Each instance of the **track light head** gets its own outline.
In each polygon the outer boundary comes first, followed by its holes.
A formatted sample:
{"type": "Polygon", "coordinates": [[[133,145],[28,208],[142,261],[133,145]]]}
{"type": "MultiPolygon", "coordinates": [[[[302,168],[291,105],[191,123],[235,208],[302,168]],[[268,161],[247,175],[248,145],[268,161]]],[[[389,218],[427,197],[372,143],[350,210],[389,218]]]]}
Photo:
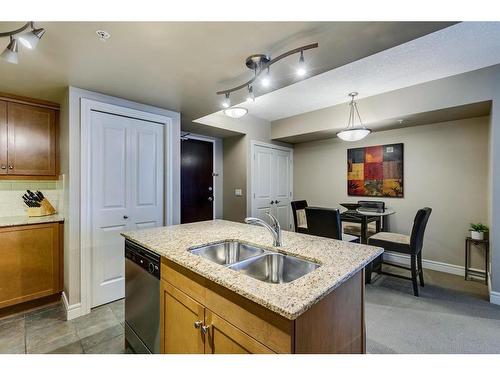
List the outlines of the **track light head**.
{"type": "Polygon", "coordinates": [[[300,77],[304,76],[307,72],[305,64],[305,61],[303,51],[301,51],[298,67],[296,72],[299,77],[300,77]]]}
{"type": "Polygon", "coordinates": [[[260,81],[262,86],[265,87],[269,87],[271,83],[270,72],[270,70],[268,66],[267,69],[267,73],[262,77],[260,81]]]}
{"type": "Polygon", "coordinates": [[[15,39],[11,36],[9,44],[1,55],[2,59],[9,63],[16,64],[18,63],[18,43],[16,39],[15,39]]]}
{"type": "Polygon", "coordinates": [[[248,95],[246,101],[249,102],[254,102],[255,100],[255,96],[253,90],[253,86],[250,86],[249,84],[248,89],[248,95]]]}
{"type": "Polygon", "coordinates": [[[45,29],[42,28],[38,28],[24,33],[19,36],[19,39],[23,46],[30,49],[35,49],[38,43],[45,33],[45,29]]]}
{"type": "Polygon", "coordinates": [[[230,101],[230,95],[231,94],[227,93],[225,94],[225,98],[222,103],[222,107],[225,108],[229,108],[231,104],[230,101]]]}

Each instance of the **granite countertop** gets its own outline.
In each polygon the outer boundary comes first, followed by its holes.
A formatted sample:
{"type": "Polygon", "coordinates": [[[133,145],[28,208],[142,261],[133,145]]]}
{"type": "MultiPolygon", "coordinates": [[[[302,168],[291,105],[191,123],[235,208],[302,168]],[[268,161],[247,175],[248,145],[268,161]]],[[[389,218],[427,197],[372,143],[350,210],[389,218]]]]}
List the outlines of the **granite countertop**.
{"type": "Polygon", "coordinates": [[[283,247],[272,247],[272,237],[268,230],[257,226],[221,220],[210,221],[133,231],[122,233],[123,236],[180,265],[255,302],[275,312],[288,319],[294,320],[321,299],[348,279],[383,252],[382,248],[283,231],[283,247]],[[237,240],[259,245],[269,250],[293,255],[319,263],[321,266],[314,271],[292,282],[283,284],[270,284],[260,281],[188,252],[188,249],[194,246],[218,242],[224,240],[237,240]]]}
{"type": "Polygon", "coordinates": [[[0,227],[5,227],[26,225],[47,223],[56,222],[61,222],[65,220],[62,216],[55,214],[56,215],[51,215],[38,217],[16,216],[0,217],[0,227]]]}

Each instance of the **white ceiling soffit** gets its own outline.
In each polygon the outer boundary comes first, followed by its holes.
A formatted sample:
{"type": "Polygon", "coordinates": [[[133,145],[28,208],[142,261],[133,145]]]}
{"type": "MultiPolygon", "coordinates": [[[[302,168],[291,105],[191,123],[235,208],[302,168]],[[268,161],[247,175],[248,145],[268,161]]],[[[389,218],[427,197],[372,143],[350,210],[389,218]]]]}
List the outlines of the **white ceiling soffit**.
{"type": "MultiPolygon", "coordinates": [[[[261,96],[252,103],[243,103],[237,105],[246,107],[252,115],[269,121],[281,119],[347,102],[347,94],[352,91],[359,91],[359,99],[475,70],[500,63],[500,22],[463,22],[367,57],[261,96]]],[[[203,123],[210,115],[196,121],[203,123]]],[[[318,53],[322,53],[320,44],[318,53]]]]}

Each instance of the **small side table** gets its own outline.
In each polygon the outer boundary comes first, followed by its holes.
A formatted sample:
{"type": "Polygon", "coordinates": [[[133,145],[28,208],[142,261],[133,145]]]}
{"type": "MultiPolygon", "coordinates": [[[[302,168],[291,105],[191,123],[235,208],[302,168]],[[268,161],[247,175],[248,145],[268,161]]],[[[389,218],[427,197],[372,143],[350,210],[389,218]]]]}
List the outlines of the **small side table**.
{"type": "Polygon", "coordinates": [[[487,239],[481,240],[475,240],[470,237],[466,237],[465,244],[465,280],[468,280],[468,275],[484,278],[485,284],[488,285],[488,279],[487,275],[489,260],[489,242],[487,239]],[[485,251],[485,271],[470,270],[470,260],[471,256],[470,254],[471,244],[478,246],[482,246],[485,251]]]}

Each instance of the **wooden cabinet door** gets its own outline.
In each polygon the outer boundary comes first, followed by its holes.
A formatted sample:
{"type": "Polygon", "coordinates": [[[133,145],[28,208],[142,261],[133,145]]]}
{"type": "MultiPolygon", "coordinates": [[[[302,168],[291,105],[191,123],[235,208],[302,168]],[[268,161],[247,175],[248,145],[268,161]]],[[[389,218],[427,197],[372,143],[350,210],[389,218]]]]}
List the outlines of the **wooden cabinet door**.
{"type": "Polygon", "coordinates": [[[56,134],[57,130],[56,121],[56,110],[10,102],[7,105],[8,159],[8,174],[17,175],[28,175],[35,176],[40,175],[47,176],[56,174],[56,160],[57,156],[56,147],[56,134]]]}
{"type": "Polygon", "coordinates": [[[273,354],[273,351],[223,319],[211,311],[206,308],[205,315],[205,320],[208,327],[208,333],[206,338],[205,353],[220,354],[273,354]]]}
{"type": "Polygon", "coordinates": [[[62,232],[62,226],[58,223],[32,225],[0,228],[0,308],[58,293],[62,290],[62,251],[60,243],[60,236],[62,232]]]}
{"type": "Polygon", "coordinates": [[[172,354],[204,354],[204,338],[201,332],[201,327],[204,323],[204,307],[188,296],[167,282],[162,281],[161,312],[161,330],[161,353],[172,354]],[[195,327],[195,322],[199,322],[199,328],[195,327]]]}
{"type": "Polygon", "coordinates": [[[0,175],[8,174],[7,163],[7,148],[8,144],[7,139],[7,103],[3,101],[0,101],[0,175]]]}

